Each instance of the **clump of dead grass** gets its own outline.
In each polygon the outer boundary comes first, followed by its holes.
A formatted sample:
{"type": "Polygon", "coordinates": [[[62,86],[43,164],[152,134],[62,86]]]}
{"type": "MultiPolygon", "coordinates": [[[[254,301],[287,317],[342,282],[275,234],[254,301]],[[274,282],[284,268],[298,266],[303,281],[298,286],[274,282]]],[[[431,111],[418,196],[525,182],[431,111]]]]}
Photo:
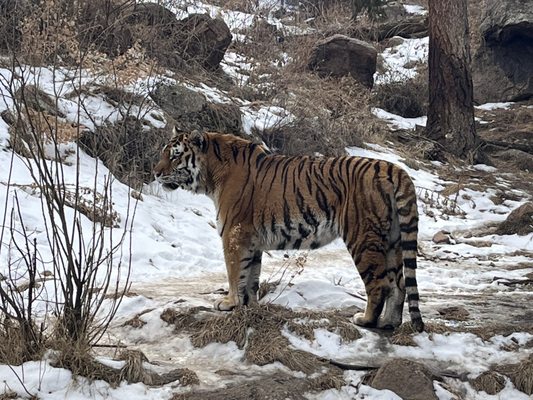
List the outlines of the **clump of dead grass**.
{"type": "Polygon", "coordinates": [[[45,349],[44,347],[45,339],[42,335],[39,337],[32,337],[40,331],[35,327],[23,331],[21,324],[8,318],[3,318],[0,322],[0,364],[16,365],[20,365],[24,362],[32,360],[36,360],[41,358],[45,349]]]}
{"type": "Polygon", "coordinates": [[[483,391],[490,395],[494,395],[500,392],[505,386],[505,380],[503,376],[494,371],[488,371],[484,372],[474,379],[469,382],[476,391],[483,391]]]}
{"type": "Polygon", "coordinates": [[[285,326],[292,332],[309,340],[314,339],[313,329],[322,328],[338,333],[345,341],[351,341],[359,338],[360,334],[358,330],[343,320],[341,316],[335,313],[298,312],[273,304],[238,307],[232,313],[221,315],[210,313],[198,313],[198,310],[192,309],[179,312],[169,309],[164,311],[160,318],[175,325],[177,331],[184,331],[190,334],[192,344],[196,347],[203,347],[212,342],[226,343],[233,340],[238,347],[245,350],[245,356],[248,361],[258,365],[265,365],[278,361],[285,365],[289,368],[307,373],[317,372],[325,363],[313,355],[303,351],[291,349],[289,340],[282,333],[285,326]]]}
{"type": "Polygon", "coordinates": [[[497,371],[509,377],[509,378],[517,389],[529,395],[533,395],[533,355],[530,355],[528,358],[516,364],[512,364],[502,365],[496,368],[497,371]]]}
{"type": "Polygon", "coordinates": [[[187,385],[198,384],[199,380],[196,373],[186,368],[175,369],[165,373],[159,374],[147,368],[145,364],[149,363],[148,358],[141,351],[128,349],[121,352],[116,359],[124,362],[123,367],[119,369],[108,366],[100,362],[94,357],[91,346],[79,341],[74,342],[61,339],[54,342],[52,347],[56,349],[55,359],[52,365],[58,367],[69,369],[76,376],[82,376],[91,380],[102,380],[107,382],[113,387],[117,386],[123,381],[130,383],[136,383],[140,382],[152,386],[161,386],[178,380],[182,386],[187,385]]]}

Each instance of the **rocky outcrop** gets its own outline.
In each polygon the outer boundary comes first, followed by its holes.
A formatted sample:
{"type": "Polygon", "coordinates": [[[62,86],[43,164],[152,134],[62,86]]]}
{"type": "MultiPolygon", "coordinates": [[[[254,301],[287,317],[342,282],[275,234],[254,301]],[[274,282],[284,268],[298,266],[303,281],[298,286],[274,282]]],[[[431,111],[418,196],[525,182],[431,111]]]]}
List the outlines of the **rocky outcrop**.
{"type": "Polygon", "coordinates": [[[214,131],[239,135],[243,135],[242,122],[240,110],[238,106],[231,104],[212,103],[208,101],[204,95],[200,93],[181,85],[178,84],[174,85],[158,85],[150,95],[153,100],[165,113],[172,121],[177,128],[187,131],[197,130],[204,131],[214,131]]]}
{"type": "Polygon", "coordinates": [[[369,385],[379,390],[387,389],[394,392],[405,400],[438,400],[433,385],[433,378],[431,372],[422,364],[406,359],[394,359],[381,366],[369,385]]]}
{"type": "Polygon", "coordinates": [[[176,15],[162,5],[154,3],[138,3],[127,7],[114,9],[105,15],[101,12],[102,8],[94,7],[86,7],[79,15],[80,33],[80,41],[85,47],[94,46],[106,54],[113,57],[123,54],[137,42],[141,45],[148,55],[156,59],[165,67],[174,68],[182,66],[184,62],[195,62],[208,69],[216,69],[224,56],[225,52],[232,40],[231,32],[223,20],[218,18],[213,19],[209,15],[199,14],[192,14],[181,20],[177,20],[176,15]]]}
{"type": "Polygon", "coordinates": [[[510,235],[515,234],[522,235],[526,235],[533,232],[533,202],[527,202],[511,212],[505,221],[500,224],[496,232],[496,233],[504,235],[510,235]]]}
{"type": "Polygon", "coordinates": [[[484,4],[483,16],[480,28],[484,41],[475,52],[472,65],[472,72],[475,100],[480,103],[504,101],[514,101],[526,99],[533,96],[533,8],[530,1],[524,0],[486,0],[484,4]]]}
{"type": "Polygon", "coordinates": [[[231,42],[232,38],[231,32],[225,22],[221,19],[213,19],[206,14],[193,14],[180,21],[180,25],[182,34],[180,46],[183,46],[184,52],[188,59],[196,60],[209,69],[216,69],[223,58],[226,50],[231,42]]]}
{"type": "Polygon", "coordinates": [[[322,77],[334,77],[351,76],[358,81],[369,88],[373,87],[373,76],[376,70],[377,52],[375,48],[366,42],[348,37],[343,35],[337,34],[320,41],[316,45],[312,53],[307,67],[322,77]]]}

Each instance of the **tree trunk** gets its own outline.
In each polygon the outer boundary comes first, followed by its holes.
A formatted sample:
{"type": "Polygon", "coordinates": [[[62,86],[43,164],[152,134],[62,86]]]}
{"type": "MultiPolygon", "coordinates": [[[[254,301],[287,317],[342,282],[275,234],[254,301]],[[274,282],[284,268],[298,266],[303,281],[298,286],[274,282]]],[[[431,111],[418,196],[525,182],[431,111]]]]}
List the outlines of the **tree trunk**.
{"type": "Polygon", "coordinates": [[[471,62],[467,13],[467,0],[429,0],[429,99],[428,118],[426,131],[428,136],[442,145],[442,149],[458,157],[465,158],[472,163],[477,156],[477,150],[479,143],[475,130],[473,103],[473,88],[470,67],[471,62]]]}

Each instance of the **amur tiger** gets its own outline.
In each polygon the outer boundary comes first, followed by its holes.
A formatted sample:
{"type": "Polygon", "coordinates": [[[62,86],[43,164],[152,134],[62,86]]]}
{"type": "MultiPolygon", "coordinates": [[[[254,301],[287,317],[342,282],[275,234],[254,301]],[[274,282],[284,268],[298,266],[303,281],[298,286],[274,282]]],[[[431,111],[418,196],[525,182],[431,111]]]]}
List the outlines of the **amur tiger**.
{"type": "Polygon", "coordinates": [[[154,175],[164,188],[171,190],[179,188],[208,195],[216,205],[218,230],[222,239],[230,291],[227,296],[216,301],[214,307],[219,310],[230,310],[237,306],[256,302],[263,251],[280,249],[316,249],[342,236],[364,283],[367,296],[366,311],[353,316],[355,324],[366,327],[391,328],[400,326],[406,294],[413,328],[423,332],[424,326],[419,309],[419,297],[416,278],[418,218],[415,188],[407,173],[396,165],[383,160],[346,156],[336,158],[275,155],[256,143],[229,134],[174,131],[174,136],[164,149],[160,160],[154,168],[154,175]]]}

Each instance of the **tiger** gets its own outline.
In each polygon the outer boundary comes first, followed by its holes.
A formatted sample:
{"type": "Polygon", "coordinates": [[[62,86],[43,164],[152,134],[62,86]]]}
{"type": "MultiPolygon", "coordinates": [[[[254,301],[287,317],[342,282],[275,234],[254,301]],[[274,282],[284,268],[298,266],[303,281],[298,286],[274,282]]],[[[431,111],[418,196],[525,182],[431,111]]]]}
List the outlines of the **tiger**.
{"type": "Polygon", "coordinates": [[[263,251],[272,250],[299,249],[316,249],[341,237],[351,255],[364,284],[367,298],[365,311],[352,316],[356,325],[367,328],[394,329],[400,325],[406,296],[412,327],[420,333],[425,329],[419,306],[419,296],[416,277],[417,257],[418,216],[415,186],[407,173],[395,164],[383,160],[351,156],[331,157],[319,156],[289,156],[272,153],[262,144],[229,134],[213,132],[185,132],[174,129],[173,137],[163,150],[160,159],[153,169],[154,178],[167,190],[183,189],[194,193],[205,194],[215,203],[217,227],[222,242],[229,286],[228,295],[215,301],[214,308],[221,311],[229,311],[238,306],[251,305],[258,302],[257,296],[263,251]]]}

